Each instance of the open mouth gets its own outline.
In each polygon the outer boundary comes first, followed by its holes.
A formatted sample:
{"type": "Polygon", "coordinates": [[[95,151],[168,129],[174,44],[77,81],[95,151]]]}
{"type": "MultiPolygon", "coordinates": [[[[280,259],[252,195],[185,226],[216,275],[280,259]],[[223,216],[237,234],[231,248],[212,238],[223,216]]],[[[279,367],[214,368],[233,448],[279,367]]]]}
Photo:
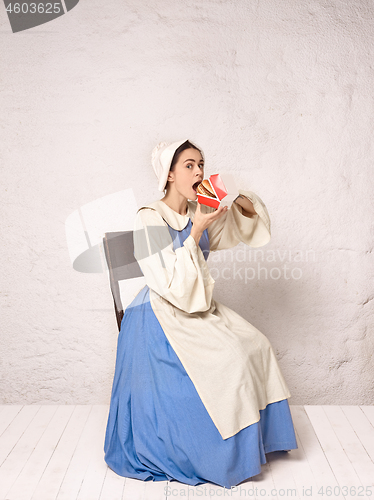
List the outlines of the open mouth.
{"type": "Polygon", "coordinates": [[[195,192],[197,192],[197,188],[200,183],[202,182],[200,181],[196,181],[198,182],[194,183],[192,187],[195,192]]]}

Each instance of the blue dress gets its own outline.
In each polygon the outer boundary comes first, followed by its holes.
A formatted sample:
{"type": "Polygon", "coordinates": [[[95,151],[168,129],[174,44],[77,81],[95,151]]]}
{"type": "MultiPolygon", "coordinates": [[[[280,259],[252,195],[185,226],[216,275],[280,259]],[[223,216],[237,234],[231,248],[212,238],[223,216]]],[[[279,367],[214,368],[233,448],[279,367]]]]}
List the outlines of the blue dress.
{"type": "MultiPolygon", "coordinates": [[[[260,420],[224,440],[219,433],[178,357],[169,342],[152,309],[149,297],[149,289],[147,284],[137,295],[124,313],[118,340],[116,363],[104,449],[106,462],[111,469],[122,476],[144,480],[175,480],[190,485],[196,485],[207,482],[230,488],[261,472],[261,464],[266,463],[265,453],[280,450],[289,450],[298,448],[287,398],[270,404],[260,411],[260,420]]],[[[188,225],[180,232],[167,225],[173,241],[174,251],[189,236],[192,224],[190,219],[188,225]]],[[[208,230],[204,230],[199,244],[206,261],[209,254],[208,230]]]]}

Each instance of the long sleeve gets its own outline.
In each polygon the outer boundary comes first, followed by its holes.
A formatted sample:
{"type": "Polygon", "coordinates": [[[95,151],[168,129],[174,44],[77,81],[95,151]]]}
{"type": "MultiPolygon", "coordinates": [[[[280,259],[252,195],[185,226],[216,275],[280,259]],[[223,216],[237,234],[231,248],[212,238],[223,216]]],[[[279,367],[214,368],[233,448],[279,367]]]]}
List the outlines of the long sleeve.
{"type": "MultiPolygon", "coordinates": [[[[214,251],[231,248],[235,246],[241,242],[252,247],[257,247],[265,245],[269,242],[271,237],[270,222],[270,218],[265,205],[259,197],[254,193],[250,191],[239,190],[239,194],[245,196],[253,203],[256,214],[250,217],[244,216],[241,207],[234,202],[226,213],[208,227],[208,232],[210,243],[210,250],[214,251]]],[[[213,212],[213,209],[208,210],[213,212]]]]}
{"type": "Polygon", "coordinates": [[[210,308],[215,280],[211,276],[207,265],[200,247],[196,245],[194,238],[190,235],[184,240],[183,245],[174,251],[172,238],[167,225],[159,213],[152,209],[141,209],[137,214],[134,227],[134,255],[145,277],[147,285],[158,294],[178,308],[189,313],[206,311],[210,308]]]}

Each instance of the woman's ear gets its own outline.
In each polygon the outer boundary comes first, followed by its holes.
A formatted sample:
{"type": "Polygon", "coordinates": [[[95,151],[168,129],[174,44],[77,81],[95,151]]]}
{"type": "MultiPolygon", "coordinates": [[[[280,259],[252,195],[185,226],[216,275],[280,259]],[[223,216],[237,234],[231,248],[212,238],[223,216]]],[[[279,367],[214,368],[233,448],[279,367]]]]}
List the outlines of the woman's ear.
{"type": "Polygon", "coordinates": [[[167,176],[167,181],[174,181],[174,176],[173,172],[169,171],[168,178],[167,176]]]}

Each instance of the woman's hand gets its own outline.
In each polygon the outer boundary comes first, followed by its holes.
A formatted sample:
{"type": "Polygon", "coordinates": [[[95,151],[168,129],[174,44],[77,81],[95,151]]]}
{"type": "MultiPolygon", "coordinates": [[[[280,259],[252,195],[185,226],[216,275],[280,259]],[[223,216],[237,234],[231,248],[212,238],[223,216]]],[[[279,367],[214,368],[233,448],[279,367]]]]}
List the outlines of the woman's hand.
{"type": "Polygon", "coordinates": [[[211,223],[212,223],[221,217],[227,212],[228,208],[227,206],[225,207],[220,206],[217,210],[211,213],[205,214],[201,213],[201,204],[197,201],[197,206],[194,217],[193,224],[191,231],[191,235],[193,236],[198,246],[199,242],[202,235],[203,231],[209,227],[211,223]]]}

